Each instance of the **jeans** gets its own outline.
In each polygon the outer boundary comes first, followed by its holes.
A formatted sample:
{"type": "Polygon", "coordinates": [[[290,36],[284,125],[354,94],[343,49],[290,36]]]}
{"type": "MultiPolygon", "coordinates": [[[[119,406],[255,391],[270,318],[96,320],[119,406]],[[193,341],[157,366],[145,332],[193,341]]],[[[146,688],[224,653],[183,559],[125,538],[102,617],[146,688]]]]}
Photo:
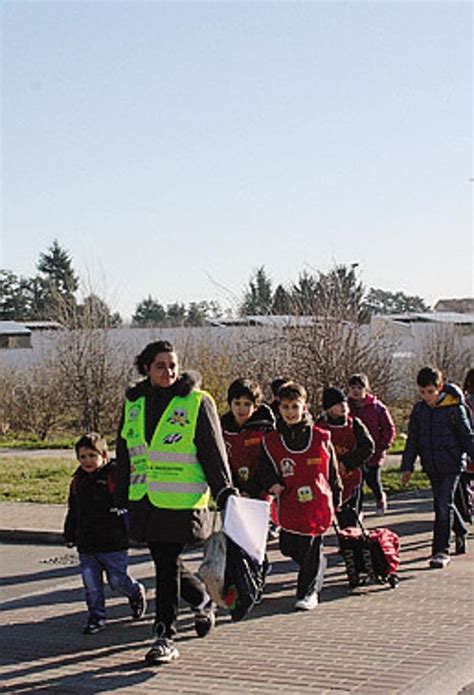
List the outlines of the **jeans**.
{"type": "Polygon", "coordinates": [[[111,589],[116,592],[129,598],[135,598],[140,589],[139,583],[127,574],[128,552],[124,550],[89,554],[90,553],[79,553],[81,571],[85,592],[85,597],[90,617],[105,619],[106,614],[103,575],[105,571],[111,589]]]}
{"type": "Polygon", "coordinates": [[[454,494],[459,481],[459,474],[451,473],[441,475],[429,475],[430,482],[432,490],[435,516],[432,546],[432,554],[435,555],[439,553],[449,554],[449,550],[451,531],[454,530],[456,536],[462,536],[468,533],[467,528],[459,512],[454,503],[454,494]]]}
{"type": "Polygon", "coordinates": [[[322,536],[309,536],[296,533],[291,533],[282,529],[280,532],[279,543],[282,554],[292,558],[299,567],[297,582],[297,600],[303,599],[309,593],[315,590],[319,592],[322,587],[324,578],[325,560],[322,555],[322,536]]]}
{"type": "Polygon", "coordinates": [[[207,593],[203,583],[188,570],[180,558],[184,545],[179,543],[156,542],[149,543],[149,548],[156,568],[156,609],[155,630],[157,635],[172,638],[176,633],[176,626],[179,600],[180,596],[194,608],[200,606],[205,600],[207,593]]]}

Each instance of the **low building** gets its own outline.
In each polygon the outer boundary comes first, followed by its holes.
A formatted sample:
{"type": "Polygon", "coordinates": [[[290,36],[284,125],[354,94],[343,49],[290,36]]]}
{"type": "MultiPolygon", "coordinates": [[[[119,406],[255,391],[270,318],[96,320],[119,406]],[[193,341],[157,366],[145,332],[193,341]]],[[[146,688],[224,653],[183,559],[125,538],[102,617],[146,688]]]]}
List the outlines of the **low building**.
{"type": "Polygon", "coordinates": [[[31,335],[32,331],[23,324],[12,321],[0,321],[0,349],[20,349],[31,348],[31,335]]]}

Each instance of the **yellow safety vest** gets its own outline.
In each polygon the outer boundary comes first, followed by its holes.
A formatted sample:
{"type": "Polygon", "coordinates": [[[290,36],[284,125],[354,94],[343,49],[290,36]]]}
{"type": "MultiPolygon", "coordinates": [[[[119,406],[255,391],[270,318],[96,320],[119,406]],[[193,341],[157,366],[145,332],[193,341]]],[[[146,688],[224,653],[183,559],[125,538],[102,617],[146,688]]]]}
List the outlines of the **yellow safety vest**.
{"type": "Polygon", "coordinates": [[[159,421],[149,446],[145,439],[145,397],[125,402],[125,415],[121,436],[126,440],[131,463],[129,499],[133,501],[141,500],[146,494],[154,506],[170,509],[191,509],[208,507],[210,493],[203,469],[196,456],[197,451],[194,442],[196,423],[203,392],[195,389],[186,397],[175,396],[170,402],[159,421]]]}

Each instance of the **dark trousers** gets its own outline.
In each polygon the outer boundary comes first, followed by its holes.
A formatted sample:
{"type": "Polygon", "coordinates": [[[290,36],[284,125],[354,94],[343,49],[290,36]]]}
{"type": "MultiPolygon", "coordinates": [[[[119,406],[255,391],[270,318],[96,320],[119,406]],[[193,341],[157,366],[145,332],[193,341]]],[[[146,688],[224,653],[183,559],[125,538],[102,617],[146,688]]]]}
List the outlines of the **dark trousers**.
{"type": "Polygon", "coordinates": [[[371,489],[374,494],[377,505],[381,502],[383,494],[382,482],[381,477],[381,467],[370,467],[364,466],[363,471],[365,484],[371,489]]]}
{"type": "Polygon", "coordinates": [[[466,526],[459,512],[454,503],[454,494],[459,481],[459,474],[454,474],[434,475],[429,475],[430,482],[432,490],[435,516],[432,546],[432,552],[434,556],[438,553],[449,554],[449,549],[451,532],[453,529],[456,536],[464,536],[468,531],[466,526]]]}
{"type": "Polygon", "coordinates": [[[180,596],[193,607],[199,606],[204,600],[206,595],[205,588],[202,582],[186,568],[180,557],[184,545],[177,543],[156,542],[148,544],[155,565],[156,575],[156,610],[155,629],[158,636],[173,637],[176,633],[176,626],[180,596]]]}
{"type": "Polygon", "coordinates": [[[355,491],[349,499],[341,505],[340,511],[336,512],[337,521],[340,528],[343,529],[350,527],[357,527],[361,503],[360,503],[362,492],[362,484],[355,491]]]}
{"type": "Polygon", "coordinates": [[[279,538],[279,546],[282,554],[293,559],[295,563],[299,566],[299,570],[297,580],[297,600],[301,599],[314,590],[320,591],[323,583],[325,562],[322,556],[322,536],[309,536],[295,533],[291,533],[282,529],[279,538]]]}

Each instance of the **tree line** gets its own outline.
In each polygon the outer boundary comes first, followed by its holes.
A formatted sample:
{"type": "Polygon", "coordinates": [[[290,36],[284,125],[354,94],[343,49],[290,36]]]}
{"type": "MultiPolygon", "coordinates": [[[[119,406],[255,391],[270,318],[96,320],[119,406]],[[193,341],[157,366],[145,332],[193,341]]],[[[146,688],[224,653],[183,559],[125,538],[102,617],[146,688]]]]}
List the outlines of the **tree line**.
{"type": "MultiPolygon", "coordinates": [[[[235,310],[240,315],[262,315],[329,316],[359,324],[368,322],[372,314],[381,314],[429,311],[429,308],[421,297],[407,295],[401,291],[393,292],[364,286],[357,274],[358,264],[336,265],[326,273],[319,271],[300,273],[296,281],[286,286],[274,283],[263,265],[253,271],[235,310]]],[[[78,302],[79,278],[74,269],[70,254],[55,239],[50,247],[40,255],[36,267],[38,272],[32,277],[22,277],[6,269],[0,269],[0,320],[24,321],[57,320],[67,325],[89,323],[92,319],[108,327],[115,327],[124,323],[120,314],[112,311],[106,302],[95,293],[88,293],[82,301],[78,302]]],[[[221,318],[225,314],[218,301],[193,301],[187,305],[178,301],[165,305],[150,294],[138,303],[131,320],[132,326],[148,327],[203,326],[208,320],[221,318]]]]}

